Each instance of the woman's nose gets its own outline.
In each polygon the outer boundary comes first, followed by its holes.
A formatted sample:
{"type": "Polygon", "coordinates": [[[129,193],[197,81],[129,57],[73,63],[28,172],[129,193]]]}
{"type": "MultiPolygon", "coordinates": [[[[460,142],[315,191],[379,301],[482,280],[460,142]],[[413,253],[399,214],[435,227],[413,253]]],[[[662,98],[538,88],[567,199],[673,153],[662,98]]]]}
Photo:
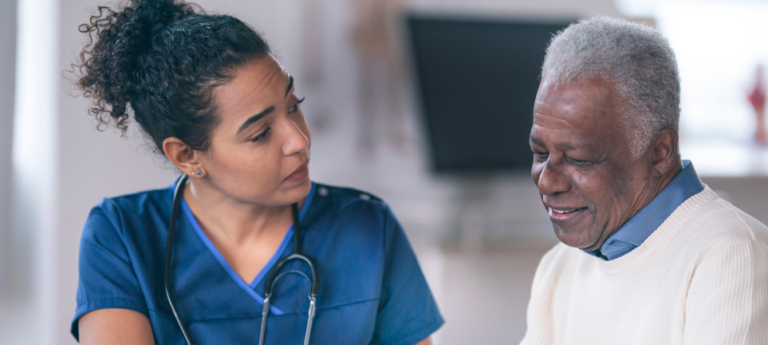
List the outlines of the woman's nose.
{"type": "Polygon", "coordinates": [[[284,155],[290,155],[303,152],[308,150],[310,144],[308,136],[303,133],[301,129],[294,121],[287,120],[283,123],[284,131],[286,134],[285,138],[286,138],[282,148],[284,155]]]}

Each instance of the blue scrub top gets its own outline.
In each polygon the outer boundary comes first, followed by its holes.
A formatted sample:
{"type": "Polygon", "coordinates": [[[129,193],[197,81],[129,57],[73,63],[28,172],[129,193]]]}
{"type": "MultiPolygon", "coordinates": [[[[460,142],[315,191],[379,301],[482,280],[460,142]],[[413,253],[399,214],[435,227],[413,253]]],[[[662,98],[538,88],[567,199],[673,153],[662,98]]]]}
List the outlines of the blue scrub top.
{"type": "MultiPolygon", "coordinates": [[[[414,344],[426,338],[444,323],[411,247],[400,225],[386,204],[377,198],[354,189],[313,184],[300,212],[303,252],[317,262],[320,283],[311,340],[312,344],[414,344]]],[[[91,211],[84,228],[80,250],[77,307],[71,328],[72,334],[78,339],[78,318],[91,311],[107,308],[130,309],[144,314],[150,320],[156,344],[185,344],[164,293],[163,263],[174,185],[164,189],[105,199],[91,211]]],[[[243,281],[233,270],[200,228],[186,203],[182,202],[174,241],[171,273],[173,295],[181,316],[188,328],[193,341],[199,344],[220,343],[257,343],[261,324],[265,275],[279,259],[293,253],[292,226],[275,255],[252,282],[243,281]]],[[[265,342],[269,344],[302,344],[306,327],[309,283],[298,274],[288,274],[279,280],[274,289],[265,342]]],[[[281,271],[296,269],[310,275],[304,263],[292,262],[281,271]]]]}

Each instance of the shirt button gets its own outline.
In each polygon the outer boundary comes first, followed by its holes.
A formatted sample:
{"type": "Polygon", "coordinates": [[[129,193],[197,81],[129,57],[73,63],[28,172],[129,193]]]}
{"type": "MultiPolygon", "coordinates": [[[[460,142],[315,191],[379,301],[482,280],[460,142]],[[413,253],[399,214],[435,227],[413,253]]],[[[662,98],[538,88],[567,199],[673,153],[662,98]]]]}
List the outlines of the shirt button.
{"type": "Polygon", "coordinates": [[[367,201],[371,199],[371,197],[369,195],[365,194],[360,194],[360,198],[363,200],[367,201]]]}
{"type": "Polygon", "coordinates": [[[324,187],[321,187],[318,191],[319,194],[324,197],[328,195],[329,193],[328,189],[324,187]]]}

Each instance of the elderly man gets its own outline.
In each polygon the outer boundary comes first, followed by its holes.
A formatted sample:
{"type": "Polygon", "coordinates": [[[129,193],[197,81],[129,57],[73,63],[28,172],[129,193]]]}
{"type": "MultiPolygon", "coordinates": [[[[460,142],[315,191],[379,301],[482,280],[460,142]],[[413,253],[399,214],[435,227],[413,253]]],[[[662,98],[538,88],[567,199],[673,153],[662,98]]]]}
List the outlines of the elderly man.
{"type": "Polygon", "coordinates": [[[544,256],[536,272],[527,316],[528,328],[523,344],[768,344],[768,227],[723,200],[701,182],[691,163],[679,159],[678,135],[680,83],[674,54],[665,38],[649,27],[602,17],[575,23],[552,39],[543,66],[542,79],[536,99],[530,141],[534,155],[532,175],[560,243],[544,256]]]}

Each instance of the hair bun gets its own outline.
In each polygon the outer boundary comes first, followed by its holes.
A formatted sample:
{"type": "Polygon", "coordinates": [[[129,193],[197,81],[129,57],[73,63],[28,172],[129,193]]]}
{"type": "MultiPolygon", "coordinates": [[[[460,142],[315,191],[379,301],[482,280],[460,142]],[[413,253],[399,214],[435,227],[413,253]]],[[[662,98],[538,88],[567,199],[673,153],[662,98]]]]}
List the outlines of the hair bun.
{"type": "Polygon", "coordinates": [[[153,27],[151,31],[150,36],[154,36],[161,31],[166,27],[166,25],[162,23],[156,23],[154,27],[153,27]]]}
{"type": "Polygon", "coordinates": [[[168,0],[131,0],[120,11],[104,7],[79,29],[90,36],[91,41],[80,54],[82,65],[78,65],[80,74],[77,84],[86,97],[92,97],[97,103],[88,112],[98,120],[98,128],[102,130],[111,122],[125,133],[128,117],[126,110],[130,107],[133,119],[153,141],[158,151],[163,152],[163,142],[170,137],[178,138],[193,150],[204,151],[210,147],[213,129],[219,121],[218,110],[214,101],[214,88],[230,81],[241,67],[252,61],[269,55],[271,51],[268,44],[251,26],[230,15],[207,15],[195,5],[194,9],[189,5],[168,0]]]}
{"type": "Polygon", "coordinates": [[[88,34],[91,40],[81,52],[79,69],[80,77],[77,84],[84,92],[85,96],[97,98],[98,102],[90,111],[96,117],[100,130],[111,122],[124,133],[127,129],[128,115],[125,110],[136,92],[136,83],[134,79],[137,70],[141,68],[141,56],[148,53],[152,48],[152,37],[163,31],[168,25],[197,13],[193,7],[184,3],[177,3],[173,0],[130,0],[125,6],[118,10],[103,6],[98,8],[98,13],[90,17],[89,23],[81,24],[78,31],[88,34]]]}

